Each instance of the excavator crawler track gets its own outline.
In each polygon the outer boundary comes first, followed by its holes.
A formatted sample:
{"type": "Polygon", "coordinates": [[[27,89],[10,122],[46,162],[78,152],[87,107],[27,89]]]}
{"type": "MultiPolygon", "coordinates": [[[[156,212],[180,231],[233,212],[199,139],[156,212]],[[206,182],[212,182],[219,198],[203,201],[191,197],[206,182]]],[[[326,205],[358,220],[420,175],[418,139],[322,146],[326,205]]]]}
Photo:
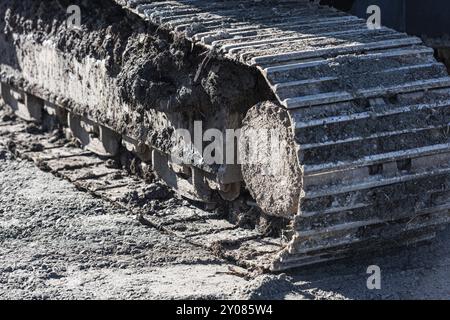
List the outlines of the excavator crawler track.
{"type": "MultiPolygon", "coordinates": [[[[325,262],[352,256],[360,252],[368,252],[417,243],[430,239],[449,222],[450,196],[450,78],[445,67],[435,60],[432,49],[425,47],[419,38],[408,36],[387,28],[370,30],[365,21],[311,1],[211,1],[202,0],[167,1],[116,1],[119,6],[163,32],[185,39],[211,56],[224,61],[229,61],[245,70],[257,70],[271,94],[261,98],[253,108],[258,108],[272,95],[270,103],[288,114],[297,160],[295,164],[301,173],[301,184],[298,188],[298,210],[293,214],[287,213],[289,236],[286,241],[276,241],[270,254],[259,256],[254,263],[274,271],[325,262]]],[[[243,241],[234,247],[238,260],[245,256],[247,242],[243,241]]],[[[261,237],[247,239],[252,252],[265,240],[261,237]]],[[[220,238],[219,234],[206,231],[194,239],[220,238]]],[[[197,72],[208,67],[206,58],[197,72]]],[[[232,239],[228,231],[224,233],[224,241],[232,239]]],[[[250,190],[255,196],[262,196],[260,190],[250,190]]],[[[233,183],[242,179],[238,173],[233,183]]],[[[232,232],[242,232],[238,227],[232,232]]]]}

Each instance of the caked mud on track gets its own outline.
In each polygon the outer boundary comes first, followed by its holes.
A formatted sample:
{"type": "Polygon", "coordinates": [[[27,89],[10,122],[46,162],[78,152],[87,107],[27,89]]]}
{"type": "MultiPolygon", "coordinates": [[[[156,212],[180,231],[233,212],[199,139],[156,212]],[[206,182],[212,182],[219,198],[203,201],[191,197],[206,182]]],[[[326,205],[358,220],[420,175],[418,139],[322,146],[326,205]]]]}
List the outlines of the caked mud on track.
{"type": "MultiPolygon", "coordinates": [[[[22,117],[37,120],[55,119],[89,150],[102,156],[121,158],[124,148],[136,157],[143,176],[155,174],[183,196],[200,202],[235,201],[247,189],[262,211],[250,220],[268,220],[280,238],[270,253],[254,260],[264,268],[276,270],[328,261],[364,252],[428,240],[449,221],[450,144],[449,137],[450,79],[444,66],[434,59],[432,50],[424,46],[419,39],[385,28],[369,30],[364,21],[330,8],[306,1],[104,1],[80,5],[83,18],[80,30],[67,28],[64,1],[4,1],[1,5],[1,75],[3,99],[22,117]],[[185,148],[187,143],[171,138],[177,129],[193,130],[194,121],[202,121],[204,129],[215,128],[221,131],[240,128],[245,132],[261,128],[274,128],[281,133],[286,155],[261,167],[257,165],[206,164],[201,151],[193,149],[185,164],[172,164],[169,156],[172,150],[185,148]],[[285,168],[281,175],[264,175],[285,168]]],[[[241,260],[244,241],[231,241],[228,232],[225,238],[241,260]]],[[[238,233],[252,232],[251,241],[265,236],[230,224],[229,228],[238,233]]],[[[208,229],[196,236],[200,240],[217,237],[217,233],[208,229]]],[[[252,252],[259,246],[265,250],[261,243],[252,243],[252,252]]],[[[127,189],[131,186],[123,181],[119,188],[127,189]]]]}

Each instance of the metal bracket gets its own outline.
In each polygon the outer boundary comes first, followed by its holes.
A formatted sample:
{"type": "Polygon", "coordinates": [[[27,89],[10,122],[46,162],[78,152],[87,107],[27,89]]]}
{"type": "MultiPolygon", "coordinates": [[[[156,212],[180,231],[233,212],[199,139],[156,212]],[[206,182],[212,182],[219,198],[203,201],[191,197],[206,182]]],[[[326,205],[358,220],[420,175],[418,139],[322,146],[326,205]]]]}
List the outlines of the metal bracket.
{"type": "Polygon", "coordinates": [[[121,138],[118,134],[109,129],[90,120],[68,112],[67,122],[68,120],[68,125],[72,133],[81,143],[86,149],[95,153],[101,156],[112,157],[116,156],[119,152],[121,138]]]}
{"type": "Polygon", "coordinates": [[[27,121],[40,122],[42,119],[42,113],[44,105],[44,101],[43,100],[32,95],[28,94],[21,90],[16,89],[6,84],[2,83],[1,86],[1,93],[6,104],[8,104],[13,110],[16,115],[21,118],[27,121]]]}

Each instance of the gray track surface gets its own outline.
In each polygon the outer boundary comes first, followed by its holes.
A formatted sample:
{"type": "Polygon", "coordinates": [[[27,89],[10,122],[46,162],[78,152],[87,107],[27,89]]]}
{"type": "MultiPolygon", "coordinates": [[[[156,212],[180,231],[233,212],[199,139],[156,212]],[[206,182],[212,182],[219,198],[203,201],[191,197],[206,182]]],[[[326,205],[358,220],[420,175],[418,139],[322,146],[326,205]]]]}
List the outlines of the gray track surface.
{"type": "MultiPolygon", "coordinates": [[[[288,244],[272,262],[270,270],[277,271],[350,257],[359,252],[410,244],[432,239],[450,221],[448,197],[450,147],[448,134],[449,126],[448,121],[450,102],[450,80],[445,66],[435,60],[432,50],[423,46],[421,40],[383,27],[378,30],[368,30],[366,21],[308,1],[222,1],[188,0],[166,1],[134,0],[129,1],[115,0],[157,26],[183,35],[189,40],[219,53],[225,57],[259,69],[281,105],[287,109],[294,133],[298,160],[302,166],[302,192],[294,192],[293,199],[300,197],[298,211],[292,221],[293,233],[288,244]],[[422,109],[433,110],[427,116],[421,115],[422,109]]],[[[269,212],[273,205],[261,206],[263,199],[282,199],[286,194],[284,188],[269,188],[279,190],[274,196],[266,194],[267,182],[263,182],[259,172],[250,172],[247,185],[264,211],[269,212]]],[[[295,161],[289,161],[289,165],[296,165],[295,161]]]]}
{"type": "MultiPolygon", "coordinates": [[[[278,100],[289,111],[298,151],[297,157],[303,168],[303,182],[295,184],[294,202],[301,198],[298,214],[293,219],[291,237],[275,259],[255,259],[275,271],[354,255],[358,251],[428,240],[449,221],[450,159],[449,123],[450,109],[450,79],[444,66],[435,61],[431,49],[423,47],[420,40],[386,29],[369,31],[365,22],[331,9],[309,5],[311,1],[219,1],[197,0],[161,1],[136,0],[129,3],[146,4],[135,8],[143,19],[150,19],[159,38],[166,39],[168,31],[183,31],[186,37],[218,50],[220,55],[246,63],[247,67],[239,66],[236,71],[219,76],[221,68],[211,78],[206,71],[216,69],[206,61],[217,59],[215,52],[200,61],[201,54],[197,54],[183,73],[176,67],[171,76],[175,79],[184,74],[185,81],[166,81],[173,92],[186,92],[197,86],[190,80],[224,79],[201,91],[209,97],[205,119],[218,119],[218,114],[229,114],[222,108],[230,97],[245,110],[257,101],[271,99],[257,90],[247,90],[259,96],[240,104],[233,98],[246,96],[237,81],[242,71],[250,65],[259,68],[278,100]],[[213,103],[220,108],[208,108],[210,102],[223,95],[225,103],[213,103]]],[[[67,42],[65,22],[53,33],[54,14],[42,16],[51,31],[45,37],[32,25],[38,25],[33,9],[23,10],[26,6],[7,6],[1,8],[16,8],[17,23],[11,25],[13,34],[3,41],[10,50],[6,65],[10,59],[21,57],[12,71],[7,68],[1,80],[40,99],[38,104],[42,106],[45,101],[67,107],[79,115],[98,115],[98,124],[121,123],[110,128],[122,134],[125,127],[133,127],[131,138],[146,141],[141,135],[156,119],[141,112],[150,105],[159,105],[168,91],[156,88],[154,100],[146,91],[129,99],[108,100],[119,92],[138,92],[127,84],[159,83],[161,79],[134,77],[135,74],[153,74],[146,71],[147,62],[158,70],[167,70],[179,60],[152,59],[161,53],[179,56],[171,49],[137,50],[142,39],[116,30],[134,30],[141,34],[141,21],[131,17],[124,29],[118,20],[116,28],[101,16],[90,15],[86,37],[70,36],[67,42]],[[91,68],[73,68],[82,70],[67,87],[67,73],[65,65],[78,65],[77,56],[86,58],[86,67],[91,65],[90,59],[111,61],[112,70],[119,68],[125,76],[109,76],[119,70],[98,74],[91,68]],[[56,59],[31,58],[30,52],[41,52],[37,46],[63,41],[62,54],[52,51],[56,59]],[[104,42],[105,34],[131,45],[117,52],[104,42]],[[84,79],[104,85],[87,90],[84,79]],[[83,48],[99,48],[105,54],[100,57],[83,48]],[[134,115],[130,117],[122,101],[136,101],[129,105],[134,115]],[[133,58],[122,65],[124,53],[134,52],[133,58]],[[74,109],[65,104],[66,99],[82,105],[74,109]],[[49,66],[50,59],[59,61],[49,66]]],[[[200,242],[216,242],[217,234],[209,231],[213,222],[208,220],[206,228],[191,237],[200,242]]],[[[285,188],[261,182],[259,174],[253,174],[257,185],[276,190],[275,196],[286,196],[285,188]]],[[[247,240],[231,247],[240,262],[247,246],[247,240]]],[[[229,242],[230,230],[242,233],[232,225],[215,219],[226,232],[222,238],[229,242]]],[[[161,129],[150,134],[165,145],[166,125],[156,125],[161,129]]],[[[5,101],[13,105],[23,98],[14,98],[7,86],[4,93],[5,101]]],[[[187,103],[178,99],[178,93],[169,99],[180,100],[180,106],[204,105],[196,98],[187,103]]],[[[268,195],[247,183],[252,193],[270,199],[268,195]]],[[[191,231],[182,220],[175,228],[191,231]]],[[[84,167],[91,159],[84,158],[76,164],[84,167]]],[[[114,6],[115,17],[123,16],[122,10],[114,6]]],[[[171,119],[170,113],[183,114],[170,110],[168,123],[181,123],[171,119]]],[[[149,43],[156,43],[149,34],[145,36],[149,43]]],[[[297,160],[287,163],[297,168],[297,160]]],[[[62,163],[54,159],[53,164],[58,167],[62,163]]],[[[252,240],[261,235],[252,233],[252,240]]]]}
{"type": "Polygon", "coordinates": [[[0,149],[0,299],[138,299],[219,298],[326,299],[393,299],[422,298],[450,299],[450,229],[443,232],[429,245],[387,253],[383,258],[349,260],[320,267],[294,271],[279,275],[261,275],[250,281],[229,272],[229,264],[216,258],[208,251],[186,244],[181,240],[161,233],[157,230],[140,225],[133,216],[109,203],[77,190],[68,182],[41,171],[31,163],[13,159],[5,149],[0,149]],[[382,291],[369,291],[366,287],[366,268],[372,264],[380,265],[382,272],[382,291]]]}

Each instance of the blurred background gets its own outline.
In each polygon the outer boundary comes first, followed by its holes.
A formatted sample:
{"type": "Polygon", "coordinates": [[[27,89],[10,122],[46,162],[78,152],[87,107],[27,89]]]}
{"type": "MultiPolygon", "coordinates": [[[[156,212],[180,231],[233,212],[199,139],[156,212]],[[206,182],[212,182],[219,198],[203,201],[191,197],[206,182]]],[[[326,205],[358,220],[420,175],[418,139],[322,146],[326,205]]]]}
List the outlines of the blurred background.
{"type": "Polygon", "coordinates": [[[433,47],[436,51],[436,57],[447,65],[450,71],[450,1],[446,0],[433,0],[429,1],[415,0],[320,0],[321,4],[331,5],[337,8],[351,13],[363,18],[368,18],[367,9],[370,5],[378,5],[381,10],[381,23],[385,26],[414,35],[421,37],[427,45],[433,47]]]}

